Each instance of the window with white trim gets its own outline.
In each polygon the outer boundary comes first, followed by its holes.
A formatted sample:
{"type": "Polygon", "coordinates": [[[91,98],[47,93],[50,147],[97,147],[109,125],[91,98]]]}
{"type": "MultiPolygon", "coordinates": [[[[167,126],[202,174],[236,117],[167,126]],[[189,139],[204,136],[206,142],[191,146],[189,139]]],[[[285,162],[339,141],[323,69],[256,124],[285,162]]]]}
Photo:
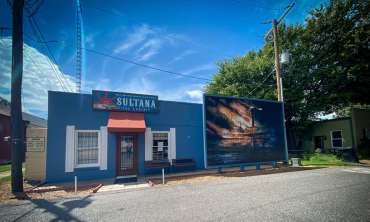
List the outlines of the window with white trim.
{"type": "Polygon", "coordinates": [[[340,130],[336,130],[338,131],[333,131],[331,132],[332,146],[334,148],[339,148],[343,147],[343,142],[342,131],[340,130]]]}
{"type": "Polygon", "coordinates": [[[370,128],[363,128],[363,140],[370,140],[370,128]]]}
{"type": "Polygon", "coordinates": [[[98,130],[76,130],[76,135],[75,156],[75,163],[76,167],[84,167],[99,166],[99,148],[100,140],[99,135],[100,135],[98,130]]]}
{"type": "Polygon", "coordinates": [[[165,131],[160,131],[162,132],[153,132],[152,135],[153,140],[152,153],[152,159],[155,160],[168,160],[168,155],[169,151],[168,146],[169,148],[169,132],[165,131]]]}

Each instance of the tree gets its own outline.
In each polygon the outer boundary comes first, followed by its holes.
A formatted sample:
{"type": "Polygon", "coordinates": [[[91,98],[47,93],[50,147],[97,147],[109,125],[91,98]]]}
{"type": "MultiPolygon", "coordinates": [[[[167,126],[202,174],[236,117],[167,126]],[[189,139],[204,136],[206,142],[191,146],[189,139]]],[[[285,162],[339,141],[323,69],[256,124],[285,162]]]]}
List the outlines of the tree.
{"type": "Polygon", "coordinates": [[[369,1],[357,0],[332,0],[326,8],[322,7],[311,12],[311,17],[307,22],[306,40],[309,44],[311,56],[311,66],[314,70],[315,74],[323,81],[322,88],[333,107],[331,111],[353,103],[370,104],[370,97],[365,95],[369,93],[370,79],[369,67],[370,55],[370,5],[369,1]]]}
{"type": "MultiPolygon", "coordinates": [[[[282,51],[288,50],[291,55],[291,63],[282,66],[285,103],[286,124],[288,131],[288,143],[290,147],[297,146],[296,138],[301,136],[310,120],[316,119],[318,115],[337,111],[354,103],[370,104],[370,97],[366,96],[369,92],[370,81],[369,76],[369,29],[369,2],[358,0],[331,0],[327,7],[322,6],[318,9],[313,10],[306,21],[306,25],[291,25],[287,26],[283,24],[279,26],[279,39],[282,51]]],[[[276,99],[275,81],[270,76],[273,66],[273,53],[271,40],[266,40],[265,45],[258,51],[251,51],[244,56],[224,61],[219,63],[219,70],[210,84],[206,86],[206,91],[213,94],[232,95],[268,99],[276,99]]]]}

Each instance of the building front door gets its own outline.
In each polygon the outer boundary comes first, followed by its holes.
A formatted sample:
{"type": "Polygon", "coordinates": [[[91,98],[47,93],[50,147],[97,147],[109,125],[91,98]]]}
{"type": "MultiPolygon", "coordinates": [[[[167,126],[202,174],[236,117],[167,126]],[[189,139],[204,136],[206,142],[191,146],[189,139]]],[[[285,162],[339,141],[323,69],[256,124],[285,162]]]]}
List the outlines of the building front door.
{"type": "Polygon", "coordinates": [[[323,150],[324,148],[324,136],[315,136],[314,139],[315,149],[319,149],[323,150]]]}
{"type": "Polygon", "coordinates": [[[122,176],[137,175],[137,136],[134,134],[118,134],[117,137],[117,176],[122,176]]]}

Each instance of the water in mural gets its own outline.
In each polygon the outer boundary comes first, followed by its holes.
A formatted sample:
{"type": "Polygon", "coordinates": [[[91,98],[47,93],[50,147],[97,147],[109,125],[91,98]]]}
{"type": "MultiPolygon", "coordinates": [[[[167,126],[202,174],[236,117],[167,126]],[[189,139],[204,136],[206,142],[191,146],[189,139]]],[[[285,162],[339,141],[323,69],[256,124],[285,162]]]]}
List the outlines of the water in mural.
{"type": "Polygon", "coordinates": [[[207,162],[209,166],[215,165],[232,164],[248,163],[277,160],[283,160],[285,156],[282,105],[279,103],[270,101],[254,100],[245,98],[225,97],[205,95],[204,101],[205,111],[206,138],[207,152],[207,162]]]}

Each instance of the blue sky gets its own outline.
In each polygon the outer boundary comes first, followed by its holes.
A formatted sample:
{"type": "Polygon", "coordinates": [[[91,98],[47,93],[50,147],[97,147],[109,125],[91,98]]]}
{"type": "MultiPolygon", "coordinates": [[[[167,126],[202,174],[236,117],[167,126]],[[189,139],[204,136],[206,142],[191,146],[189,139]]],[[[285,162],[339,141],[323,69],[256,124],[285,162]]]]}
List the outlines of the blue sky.
{"type": "MultiPolygon", "coordinates": [[[[125,59],[152,66],[188,75],[209,79],[217,72],[217,62],[242,55],[251,50],[258,50],[263,44],[263,36],[272,25],[262,23],[280,15],[291,0],[275,1],[270,0],[260,1],[225,0],[203,1],[174,1],[104,0],[81,0],[82,8],[84,47],[125,59]]],[[[88,52],[83,52],[84,58],[82,85],[82,91],[90,93],[92,89],[99,89],[138,93],[155,94],[161,99],[182,101],[201,102],[201,93],[206,82],[202,80],[182,77],[145,68],[88,52]]],[[[47,40],[57,40],[48,44],[56,61],[56,66],[67,83],[73,85],[73,78],[75,74],[75,50],[76,40],[75,27],[76,5],[74,0],[58,1],[45,1],[34,17],[47,40]]],[[[42,72],[46,78],[54,78],[57,82],[55,75],[46,62],[48,55],[43,44],[34,41],[35,37],[25,17],[25,43],[27,47],[27,52],[35,61],[30,61],[32,65],[25,66],[25,78],[29,75],[28,80],[30,89],[24,89],[31,101],[38,99],[32,94],[39,94],[40,89],[32,89],[35,75],[42,72]],[[28,66],[32,71],[26,70],[28,66]]],[[[286,23],[303,23],[308,11],[326,2],[325,0],[298,0],[295,6],[286,19],[286,23]]],[[[1,0],[0,5],[1,14],[0,27],[11,27],[10,9],[5,0],[1,0]]],[[[36,104],[24,104],[25,110],[43,116],[47,115],[47,101],[36,104]]],[[[0,95],[8,98],[10,84],[0,84],[0,95]]],[[[8,67],[0,73],[6,73],[9,69],[10,61],[0,64],[0,68],[8,67]]],[[[60,85],[47,83],[50,90],[61,90],[60,85]]],[[[4,32],[1,38],[5,41],[10,32],[4,32]]],[[[0,77],[0,81],[5,80],[10,78],[0,77]]],[[[9,52],[4,54],[10,57],[9,52]]],[[[48,92],[44,89],[42,93],[48,92]]]]}

